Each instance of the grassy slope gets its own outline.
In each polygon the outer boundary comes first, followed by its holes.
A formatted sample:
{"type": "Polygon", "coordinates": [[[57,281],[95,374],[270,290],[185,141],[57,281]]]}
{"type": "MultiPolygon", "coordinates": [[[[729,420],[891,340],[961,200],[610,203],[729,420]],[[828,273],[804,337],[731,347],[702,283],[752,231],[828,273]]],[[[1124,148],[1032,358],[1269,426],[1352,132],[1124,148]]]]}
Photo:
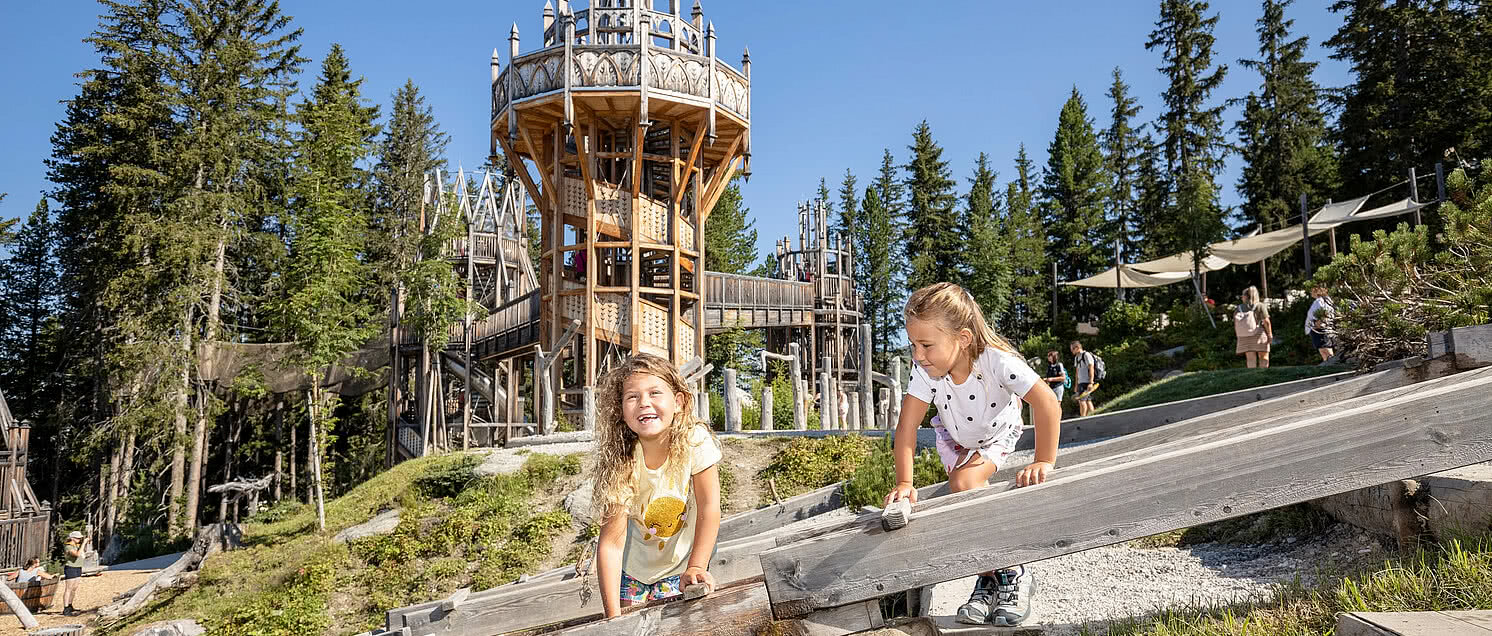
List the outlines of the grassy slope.
{"type": "Polygon", "coordinates": [[[184,591],[162,594],[133,619],[100,633],[128,633],[140,624],[173,618],[192,617],[214,634],[292,635],[353,633],[381,625],[386,609],[440,598],[467,584],[480,590],[511,581],[549,556],[551,537],[570,526],[569,514],[541,504],[543,489],[562,476],[580,472],[579,455],[562,458],[534,453],[517,475],[472,479],[475,456],[454,454],[404,462],[326,504],[327,533],[316,533],[314,507],[299,505],[273,509],[243,527],[244,548],[216,555],[205,564],[195,585],[184,591]],[[392,506],[402,510],[402,522],[393,534],[338,545],[329,540],[336,532],[362,522],[392,506]]]}
{"type": "Polygon", "coordinates": [[[1339,366],[1310,366],[1273,367],[1262,369],[1229,369],[1186,373],[1151,383],[1112,399],[1102,402],[1097,412],[1103,412],[1134,408],[1212,395],[1342,372],[1349,369],[1339,366]]]}

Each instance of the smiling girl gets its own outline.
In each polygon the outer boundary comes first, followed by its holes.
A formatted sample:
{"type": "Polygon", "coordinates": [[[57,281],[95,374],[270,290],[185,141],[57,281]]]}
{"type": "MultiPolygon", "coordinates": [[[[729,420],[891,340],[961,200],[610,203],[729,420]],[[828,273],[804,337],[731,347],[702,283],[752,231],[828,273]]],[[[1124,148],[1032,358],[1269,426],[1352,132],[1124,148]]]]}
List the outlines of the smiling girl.
{"type": "MultiPolygon", "coordinates": [[[[949,477],[950,490],[958,492],[987,485],[989,478],[1000,469],[1022,435],[1021,400],[1032,406],[1036,431],[1035,460],[1016,475],[1017,487],[1043,483],[1054,466],[1061,412],[1055,394],[1018,354],[1012,346],[992,330],[971,294],[956,284],[942,282],[915,291],[905,307],[906,330],[915,362],[896,431],[894,447],[896,482],[885,503],[905,498],[916,501],[912,467],[918,428],[930,405],[936,405],[939,414],[930,421],[936,434],[936,448],[949,477]]],[[[980,575],[969,601],[958,609],[958,622],[977,624],[1018,625],[1030,615],[1030,598],[1035,586],[1032,574],[1022,565],[980,575]]]]}
{"type": "Polygon", "coordinates": [[[600,531],[597,564],[605,616],[617,616],[625,606],[682,594],[683,586],[700,583],[712,592],[715,582],[706,569],[714,549],[720,523],[719,480],[716,465],[723,455],[711,431],[692,416],[692,395],[676,368],[665,359],[647,354],[636,354],[601,378],[597,429],[598,463],[594,486],[595,517],[603,520],[600,531]]]}

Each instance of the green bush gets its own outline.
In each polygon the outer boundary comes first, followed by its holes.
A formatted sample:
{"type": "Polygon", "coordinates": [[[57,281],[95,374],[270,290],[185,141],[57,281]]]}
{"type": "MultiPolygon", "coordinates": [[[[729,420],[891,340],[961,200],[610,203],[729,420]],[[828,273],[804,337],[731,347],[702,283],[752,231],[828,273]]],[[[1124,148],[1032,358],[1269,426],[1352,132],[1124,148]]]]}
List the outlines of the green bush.
{"type": "Polygon", "coordinates": [[[475,454],[461,455],[457,461],[444,465],[433,467],[414,481],[414,485],[423,496],[430,498],[442,498],[454,496],[467,487],[475,478],[474,470],[483,460],[475,454]]]}
{"type": "Polygon", "coordinates": [[[1093,346],[1100,348],[1125,343],[1132,340],[1148,338],[1156,329],[1160,319],[1147,302],[1133,303],[1122,301],[1114,301],[1106,310],[1099,319],[1100,334],[1093,346]]]}
{"type": "Polygon", "coordinates": [[[795,438],[780,450],[769,464],[758,473],[759,481],[775,480],[779,495],[786,498],[841,481],[871,455],[874,440],[858,434],[847,434],[817,439],[807,438],[795,438]]]}
{"type": "MultiPolygon", "coordinates": [[[[857,508],[868,506],[881,506],[885,496],[895,484],[895,468],[891,436],[885,436],[875,443],[873,453],[859,464],[845,484],[843,493],[845,504],[857,508]]],[[[924,449],[914,456],[913,469],[914,486],[921,487],[946,481],[947,475],[934,449],[924,449]]]]}

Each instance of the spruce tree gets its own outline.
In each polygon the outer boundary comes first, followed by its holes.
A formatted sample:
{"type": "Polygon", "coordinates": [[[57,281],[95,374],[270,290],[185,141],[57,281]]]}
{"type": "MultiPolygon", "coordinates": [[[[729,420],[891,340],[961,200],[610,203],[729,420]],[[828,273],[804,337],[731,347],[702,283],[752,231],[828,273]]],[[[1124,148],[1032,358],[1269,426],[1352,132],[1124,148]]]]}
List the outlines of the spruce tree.
{"type": "Polygon", "coordinates": [[[1347,190],[1355,192],[1371,191],[1404,180],[1411,166],[1423,173],[1450,154],[1453,161],[1487,156],[1492,144],[1492,6],[1471,0],[1400,0],[1390,3],[1355,0],[1336,0],[1330,10],[1343,15],[1342,27],[1325,44],[1335,50],[1332,57],[1349,63],[1356,78],[1336,98],[1340,114],[1336,134],[1341,152],[1341,171],[1347,190]]]}
{"type": "Polygon", "coordinates": [[[1165,254],[1191,250],[1194,256],[1194,272],[1206,253],[1206,246],[1222,238],[1225,228],[1214,176],[1222,170],[1225,142],[1222,127],[1224,105],[1208,106],[1212,93],[1220,86],[1227,71],[1227,65],[1213,66],[1214,29],[1218,20],[1218,15],[1207,16],[1208,3],[1198,0],[1161,0],[1159,17],[1146,45],[1146,49],[1160,49],[1164,63],[1159,69],[1169,82],[1162,96],[1166,110],[1160,114],[1155,124],[1173,194],[1164,215],[1149,227],[1148,243],[1165,254]]]}
{"type": "Polygon", "coordinates": [[[1112,72],[1113,81],[1107,95],[1113,102],[1110,112],[1110,123],[1101,136],[1105,163],[1111,182],[1108,204],[1108,219],[1111,237],[1119,246],[1122,260],[1131,261],[1137,252],[1136,246],[1142,238],[1141,225],[1136,215],[1137,182],[1143,150],[1140,132],[1133,123],[1141,109],[1136,99],[1129,94],[1129,87],[1123,80],[1121,70],[1116,66],[1112,72]]]}
{"type": "Polygon", "coordinates": [[[6,308],[0,327],[0,361],[5,364],[0,373],[12,409],[23,415],[39,411],[42,385],[50,383],[50,370],[43,354],[44,332],[49,321],[55,315],[58,284],[55,256],[56,235],[47,201],[44,197],[16,233],[7,259],[0,263],[0,300],[6,308]]]}
{"type": "Polygon", "coordinates": [[[958,280],[957,259],[963,248],[960,240],[956,238],[957,221],[955,184],[947,161],[942,158],[943,149],[934,140],[928,123],[924,119],[913,132],[913,142],[908,147],[912,154],[910,161],[904,165],[907,175],[903,182],[907,193],[906,216],[907,239],[905,243],[910,259],[910,269],[906,283],[908,290],[915,290],[938,282],[958,280]]]}
{"type": "Polygon", "coordinates": [[[971,293],[992,325],[1005,315],[1009,304],[1012,273],[1009,250],[1002,232],[996,191],[997,173],[991,169],[987,155],[981,151],[969,181],[970,185],[963,213],[965,227],[969,234],[959,261],[963,269],[963,277],[959,282],[971,293]]]}
{"type": "Polygon", "coordinates": [[[296,337],[300,365],[310,377],[309,403],[311,432],[309,457],[319,529],[325,530],[323,462],[337,400],[321,386],[325,369],[362,345],[375,331],[372,308],[360,295],[372,274],[359,257],[367,222],[367,199],[358,187],[367,179],[359,165],[369,155],[378,129],[374,122],[378,108],[363,104],[360,91],[362,79],[352,80],[347,59],[339,45],[334,44],[322,65],[322,72],[311,96],[296,109],[301,131],[296,140],[293,211],[291,218],[292,248],[285,280],[286,295],[278,311],[284,329],[296,337]]]}
{"type": "MultiPolygon", "coordinates": [[[[1085,103],[1075,86],[1061,110],[1056,131],[1048,151],[1048,161],[1039,190],[1042,222],[1047,234],[1047,260],[1056,264],[1059,277],[1065,281],[1082,279],[1102,271],[1111,260],[1112,245],[1105,227],[1104,208],[1109,196],[1107,174],[1092,119],[1088,117],[1085,103]]],[[[1107,300],[1088,290],[1064,286],[1060,295],[1063,309],[1079,319],[1100,314],[1107,300]]]]}
{"type": "Polygon", "coordinates": [[[906,242],[905,207],[902,188],[894,158],[889,149],[883,149],[882,161],[876,177],[867,187],[861,205],[866,231],[864,260],[871,285],[864,299],[867,314],[872,314],[873,348],[882,353],[884,363],[903,335],[901,318],[905,297],[904,279],[909,273],[906,242]],[[870,192],[875,193],[875,202],[870,201],[870,192]]]}
{"type": "Polygon", "coordinates": [[[864,289],[858,289],[860,278],[864,271],[863,256],[865,249],[865,230],[861,223],[860,214],[860,205],[857,199],[856,178],[847,168],[838,192],[840,212],[837,223],[839,230],[853,246],[856,271],[852,272],[857,283],[857,289],[863,297],[864,289]]]}
{"type": "Polygon", "coordinates": [[[1285,10],[1294,0],[1263,0],[1263,16],[1257,22],[1260,59],[1239,61],[1243,65],[1258,72],[1263,80],[1260,88],[1243,99],[1243,116],[1235,126],[1244,163],[1237,187],[1243,198],[1241,217],[1246,224],[1265,231],[1282,228],[1299,215],[1298,198],[1304,193],[1311,202],[1324,202],[1336,187],[1335,154],[1326,139],[1326,119],[1320,107],[1320,90],[1311,77],[1318,63],[1305,60],[1308,44],[1307,37],[1291,38],[1290,31],[1294,21],[1285,18],[1285,10]]]}
{"type": "Polygon", "coordinates": [[[411,79],[393,94],[391,116],[378,152],[379,159],[373,170],[374,186],[374,204],[368,250],[379,271],[381,280],[391,284],[399,272],[409,268],[419,257],[417,250],[420,235],[419,214],[426,179],[445,166],[444,154],[450,138],[440,129],[430,108],[411,79]]]}
{"type": "MultiPolygon", "coordinates": [[[[733,180],[725,189],[712,210],[704,227],[705,271],[733,274],[745,274],[759,258],[756,247],[758,236],[753,220],[749,218],[749,208],[745,207],[738,182],[733,180]]],[[[734,328],[722,333],[706,337],[706,360],[720,369],[728,367],[740,369],[750,366],[753,352],[763,346],[762,332],[734,328]]]]}
{"type": "Polygon", "coordinates": [[[1017,179],[1007,184],[1005,199],[1007,210],[1001,232],[1009,249],[1012,275],[1010,308],[999,322],[1002,334],[1018,342],[1040,331],[1050,320],[1048,313],[1052,281],[1049,266],[1046,259],[1046,232],[1035,209],[1031,178],[1033,163],[1027,155],[1024,144],[1020,144],[1016,162],[1017,179]]]}

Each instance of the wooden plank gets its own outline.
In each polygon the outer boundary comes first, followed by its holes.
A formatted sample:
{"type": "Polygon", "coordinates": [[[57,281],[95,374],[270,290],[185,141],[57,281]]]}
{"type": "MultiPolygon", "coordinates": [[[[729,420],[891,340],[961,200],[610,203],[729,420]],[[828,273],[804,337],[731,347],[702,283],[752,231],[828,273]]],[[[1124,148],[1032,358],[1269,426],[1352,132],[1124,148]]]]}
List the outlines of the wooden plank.
{"type": "MultiPolygon", "coordinates": [[[[1080,418],[1063,420],[1059,441],[1062,445],[1124,435],[1175,422],[1326,386],[1355,378],[1357,372],[1344,372],[1336,374],[1258,387],[1214,395],[1125,410],[1080,418]]],[[[1034,448],[1034,431],[1028,431],[1017,444],[1018,449],[1034,448]]]]}
{"type": "Polygon", "coordinates": [[[627,613],[617,617],[565,629],[553,633],[570,636],[614,636],[618,634],[665,634],[685,636],[756,636],[765,632],[774,620],[765,586],[761,582],[717,591],[710,596],[692,601],[673,601],[627,613]]]}
{"type": "Polygon", "coordinates": [[[915,519],[911,524],[939,528],[937,550],[929,550],[924,533],[882,530],[874,523],[774,549],[762,555],[763,569],[778,617],[802,616],[812,611],[875,598],[889,593],[1200,524],[1248,514],[1376,484],[1492,459],[1492,371],[1480,371],[1429,382],[1408,395],[1318,415],[1248,434],[1198,444],[1079,475],[1061,476],[1042,485],[1002,492],[986,492],[915,519]],[[989,519],[1003,518],[999,534],[989,533],[989,519]]]}
{"type": "Polygon", "coordinates": [[[1453,354],[1456,367],[1462,369],[1472,369],[1492,364],[1492,324],[1474,326],[1453,328],[1445,332],[1437,332],[1427,335],[1428,349],[1427,358],[1433,359],[1453,354]]]}
{"type": "Polygon", "coordinates": [[[1363,635],[1368,636],[1492,636],[1492,612],[1446,612],[1426,611],[1422,612],[1359,612],[1347,613],[1340,616],[1337,633],[1341,636],[1363,635]]]}

